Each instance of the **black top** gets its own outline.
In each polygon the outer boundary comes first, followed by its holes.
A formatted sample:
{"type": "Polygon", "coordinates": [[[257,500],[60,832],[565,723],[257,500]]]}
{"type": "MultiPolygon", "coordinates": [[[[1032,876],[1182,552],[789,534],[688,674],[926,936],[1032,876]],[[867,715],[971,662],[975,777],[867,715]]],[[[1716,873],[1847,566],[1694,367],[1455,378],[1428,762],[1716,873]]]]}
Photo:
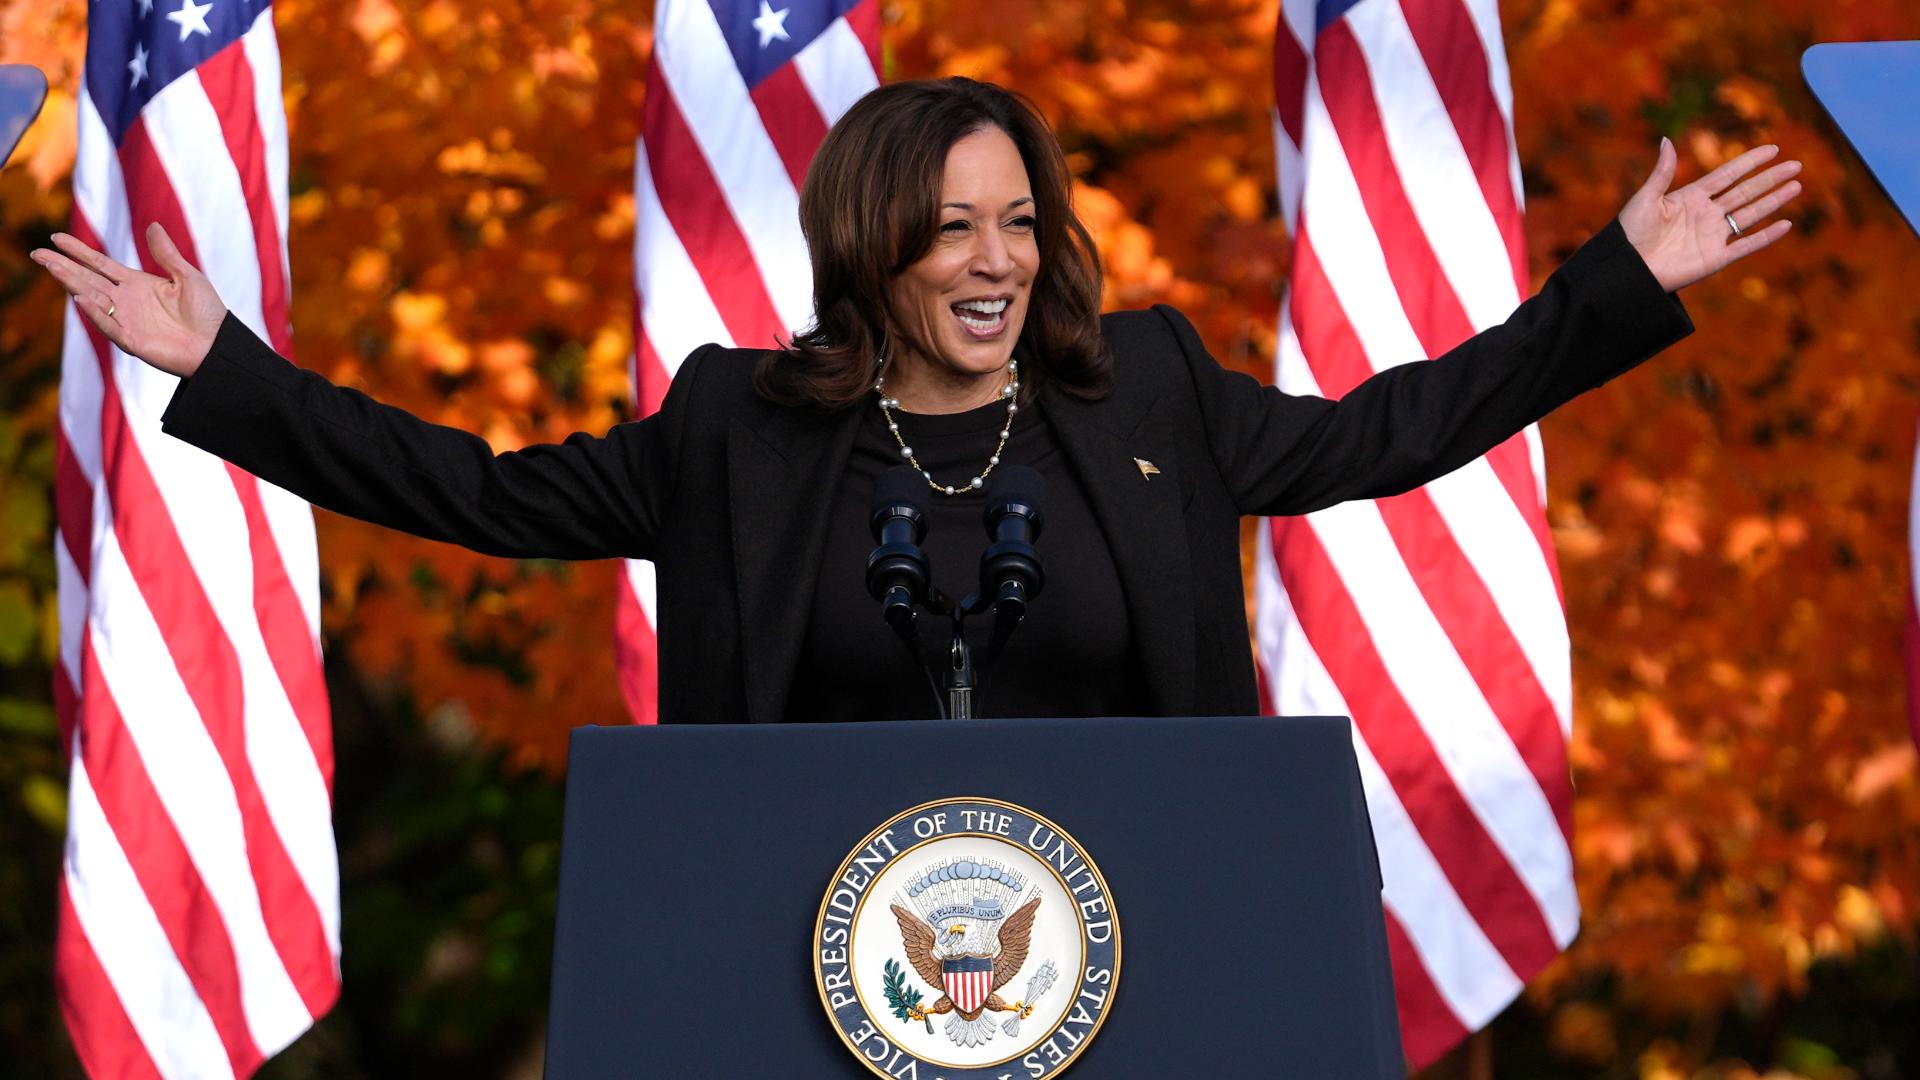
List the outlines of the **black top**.
{"type": "MultiPolygon", "coordinates": [[[[1006,717],[1137,715],[1147,708],[1144,684],[1129,657],[1130,626],[1111,550],[1038,400],[1017,413],[1002,462],[1033,467],[1045,479],[1041,534],[1036,543],[1046,583],[993,670],[984,673],[974,698],[976,716],[1006,717]]],[[[865,588],[866,559],[874,545],[868,521],[875,481],[889,468],[906,463],[876,404],[869,402],[857,427],[850,456],[833,498],[822,560],[789,709],[789,719],[823,722],[936,717],[936,694],[865,588]]],[[[986,491],[948,496],[924,489],[917,493],[928,523],[924,543],[935,587],[956,602],[978,589],[979,557],[987,542],[983,519],[986,491]]],[[[1007,414],[1004,402],[947,415],[895,414],[919,462],[943,483],[963,483],[985,466],[1007,414]]],[[[948,620],[922,611],[920,633],[931,655],[945,656],[952,635],[948,620]]],[[[966,621],[977,663],[983,657],[993,623],[990,611],[966,621]]]]}

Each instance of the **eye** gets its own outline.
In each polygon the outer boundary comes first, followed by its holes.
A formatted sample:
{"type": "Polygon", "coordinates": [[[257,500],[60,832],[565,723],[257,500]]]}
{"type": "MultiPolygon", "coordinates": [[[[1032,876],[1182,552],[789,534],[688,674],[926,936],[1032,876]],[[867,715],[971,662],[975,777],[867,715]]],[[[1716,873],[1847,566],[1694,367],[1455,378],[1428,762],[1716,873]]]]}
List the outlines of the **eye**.
{"type": "Polygon", "coordinates": [[[1037,222],[1035,217],[1031,215],[1021,215],[1009,222],[1009,227],[1017,229],[1030,230],[1036,226],[1037,222]]]}
{"type": "Polygon", "coordinates": [[[954,233],[963,232],[967,230],[971,227],[969,222],[963,219],[955,219],[943,223],[940,227],[941,233],[954,233]]]}

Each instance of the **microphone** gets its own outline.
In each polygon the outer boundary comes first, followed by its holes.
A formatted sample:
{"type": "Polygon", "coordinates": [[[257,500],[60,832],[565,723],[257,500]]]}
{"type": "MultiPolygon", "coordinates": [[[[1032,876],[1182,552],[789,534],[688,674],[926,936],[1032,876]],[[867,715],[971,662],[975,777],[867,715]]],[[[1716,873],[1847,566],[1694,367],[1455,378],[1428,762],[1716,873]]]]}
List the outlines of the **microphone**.
{"type": "Polygon", "coordinates": [[[980,573],[980,596],[992,604],[997,624],[1004,625],[1006,634],[1026,613],[1027,604],[1041,593],[1045,579],[1034,543],[1042,532],[1043,522],[1039,506],[1046,485],[1040,474],[1026,466],[1012,466],[995,472],[983,521],[991,544],[982,554],[980,573]]]}
{"type": "Polygon", "coordinates": [[[904,466],[892,467],[875,482],[869,528],[878,546],[869,555],[866,580],[869,593],[882,603],[885,620],[899,628],[899,620],[913,621],[915,606],[925,599],[930,583],[929,560],[920,546],[926,530],[925,518],[919,499],[925,483],[922,474],[904,466]]]}

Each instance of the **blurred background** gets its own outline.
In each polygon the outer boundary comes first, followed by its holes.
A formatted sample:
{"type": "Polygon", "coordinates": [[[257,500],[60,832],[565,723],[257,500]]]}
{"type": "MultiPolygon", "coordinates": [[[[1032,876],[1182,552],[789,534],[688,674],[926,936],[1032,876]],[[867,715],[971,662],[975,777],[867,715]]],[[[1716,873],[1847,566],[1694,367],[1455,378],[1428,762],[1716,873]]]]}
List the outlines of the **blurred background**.
{"type": "MultiPolygon", "coordinates": [[[[1535,282],[1611,216],[1649,170],[1661,134],[1679,145],[1682,183],[1758,142],[1777,142],[1808,164],[1797,230],[1786,242],[1687,294],[1697,336],[1544,422],[1553,523],[1574,648],[1575,859],[1585,918],[1579,939],[1493,1026],[1424,1074],[1428,1077],[1920,1077],[1920,783],[1902,665],[1909,493],[1920,400],[1919,246],[1803,88],[1797,58],[1818,41],[1920,38],[1920,8],[1908,0],[1511,0],[1503,4],[1535,282]]],[[[591,0],[278,0],[291,141],[293,311],[298,362],[432,419],[483,433],[498,450],[605,428],[630,415],[632,177],[652,5],[591,0]]],[[[345,989],[340,1005],[261,1076],[538,1075],[550,956],[566,737],[572,724],[625,718],[610,648],[616,566],[494,560],[319,513],[327,668],[338,754],[335,812],[343,879],[345,989]]],[[[1274,1],[889,0],[883,5],[888,79],[967,73],[1020,88],[1051,117],[1072,157],[1080,209],[1105,255],[1110,308],[1170,301],[1189,313],[1224,364],[1269,373],[1288,249],[1274,194],[1271,69],[1274,1]]],[[[52,934],[67,792],[50,688],[57,640],[51,494],[63,296],[25,257],[66,221],[86,5],[76,0],[0,0],[0,62],[39,65],[55,90],[0,185],[0,863],[0,1037],[7,1076],[79,1076],[51,993],[52,934]]]]}

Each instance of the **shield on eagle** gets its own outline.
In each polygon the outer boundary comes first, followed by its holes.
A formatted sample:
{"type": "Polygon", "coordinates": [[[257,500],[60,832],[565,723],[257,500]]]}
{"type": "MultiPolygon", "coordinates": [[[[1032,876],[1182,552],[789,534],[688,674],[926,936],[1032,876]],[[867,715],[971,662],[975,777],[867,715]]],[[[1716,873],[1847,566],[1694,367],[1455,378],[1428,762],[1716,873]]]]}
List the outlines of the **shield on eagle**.
{"type": "Polygon", "coordinates": [[[963,955],[945,959],[942,964],[944,983],[943,989],[963,1014],[977,1013],[993,989],[993,961],[991,957],[963,955]]]}

